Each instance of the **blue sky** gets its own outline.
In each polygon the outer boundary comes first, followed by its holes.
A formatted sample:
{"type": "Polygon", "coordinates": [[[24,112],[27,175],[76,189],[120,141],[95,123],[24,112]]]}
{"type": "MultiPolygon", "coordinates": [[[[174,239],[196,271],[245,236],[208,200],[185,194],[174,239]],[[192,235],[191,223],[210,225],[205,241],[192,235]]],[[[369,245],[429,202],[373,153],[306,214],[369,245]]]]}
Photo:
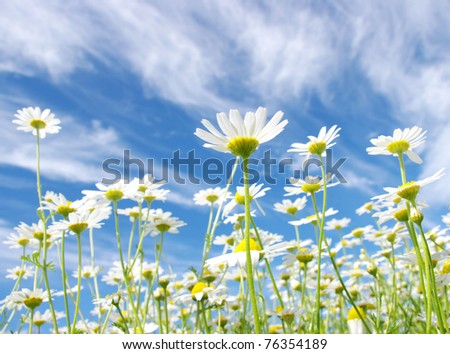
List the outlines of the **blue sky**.
{"type": "MultiPolygon", "coordinates": [[[[125,4],[119,1],[36,2],[24,1],[0,2],[0,84],[0,128],[3,133],[0,142],[0,237],[4,238],[21,221],[31,223],[36,221],[35,209],[37,205],[34,174],[34,138],[18,131],[11,121],[16,110],[30,106],[49,107],[61,119],[62,133],[45,139],[42,149],[43,189],[63,193],[70,199],[80,198],[82,189],[91,189],[103,176],[101,166],[103,159],[122,156],[124,149],[130,149],[133,157],[163,159],[179,148],[184,155],[193,148],[200,158],[217,157],[224,160],[230,157],[203,148],[200,140],[193,135],[202,118],[215,119],[215,113],[237,107],[243,112],[265,105],[271,114],[282,109],[289,123],[285,131],[267,146],[277,157],[294,157],[286,152],[292,142],[306,142],[306,136],[317,134],[321,126],[337,124],[343,128],[333,156],[348,158],[341,171],[348,183],[331,190],[330,206],[341,211],[336,217],[352,217],[351,227],[364,226],[368,220],[355,215],[354,210],[387,186],[399,185],[398,165],[394,157],[368,156],[365,151],[370,139],[381,134],[390,135],[394,129],[418,125],[428,130],[427,143],[418,151],[425,163],[420,166],[407,165],[411,178],[425,177],[450,164],[449,136],[450,132],[450,23],[448,19],[450,4],[446,1],[346,1],[322,3],[311,1],[255,2],[245,1],[135,1],[125,4]]],[[[183,271],[200,260],[208,210],[193,208],[192,195],[206,185],[172,185],[169,200],[160,206],[189,223],[179,234],[167,238],[166,253],[175,270],[183,271]]],[[[447,174],[440,182],[427,187],[421,196],[432,206],[425,214],[430,221],[439,222],[441,213],[446,213],[450,199],[449,178],[447,174]]],[[[290,239],[294,237],[285,217],[270,210],[271,206],[283,197],[282,178],[263,201],[268,216],[257,218],[261,227],[284,234],[290,239]]],[[[112,228],[108,226],[97,234],[99,264],[107,265],[116,255],[112,228]]],[[[2,246],[0,284],[4,283],[5,267],[18,264],[19,255],[2,246]]],[[[76,260],[69,257],[69,265],[73,268],[76,260]]],[[[228,228],[219,228],[218,233],[228,233],[228,228]]]]}

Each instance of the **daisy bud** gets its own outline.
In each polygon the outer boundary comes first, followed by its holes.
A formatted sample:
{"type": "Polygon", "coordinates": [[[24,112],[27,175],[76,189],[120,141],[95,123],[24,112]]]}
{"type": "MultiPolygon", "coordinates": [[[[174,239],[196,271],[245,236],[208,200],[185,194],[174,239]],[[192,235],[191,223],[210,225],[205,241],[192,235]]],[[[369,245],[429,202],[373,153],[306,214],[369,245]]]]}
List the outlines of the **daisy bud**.
{"type": "Polygon", "coordinates": [[[419,225],[421,224],[424,218],[424,216],[422,212],[416,208],[414,208],[411,213],[411,221],[419,225]]]}
{"type": "Polygon", "coordinates": [[[166,289],[168,285],[170,282],[170,277],[168,276],[161,276],[158,283],[159,283],[160,286],[164,289],[166,289]]]}
{"type": "Polygon", "coordinates": [[[408,220],[408,213],[406,208],[399,210],[393,214],[394,218],[399,222],[407,222],[408,220]]]}
{"type": "Polygon", "coordinates": [[[367,267],[367,272],[374,277],[376,277],[378,270],[377,266],[375,264],[369,263],[367,267]]]}

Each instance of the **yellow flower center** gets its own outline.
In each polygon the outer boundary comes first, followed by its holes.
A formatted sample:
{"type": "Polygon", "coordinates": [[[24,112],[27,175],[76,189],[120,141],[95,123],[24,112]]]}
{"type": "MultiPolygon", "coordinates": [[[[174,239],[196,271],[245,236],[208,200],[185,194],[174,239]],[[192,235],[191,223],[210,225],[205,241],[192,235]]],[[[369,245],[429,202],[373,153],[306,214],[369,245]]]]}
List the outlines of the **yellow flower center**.
{"type": "Polygon", "coordinates": [[[352,231],[352,235],[357,238],[361,238],[363,236],[363,232],[364,232],[362,228],[357,228],[352,231]]]}
{"type": "Polygon", "coordinates": [[[373,203],[371,202],[367,202],[369,203],[364,204],[363,208],[368,211],[371,211],[373,208],[373,203]]]}
{"type": "Polygon", "coordinates": [[[228,150],[233,154],[241,157],[245,159],[251,156],[251,154],[259,147],[259,142],[256,138],[252,137],[234,137],[236,138],[231,138],[227,146],[228,150]]]}
{"type": "MultiPolygon", "coordinates": [[[[245,203],[245,196],[240,194],[237,192],[235,195],[235,199],[236,203],[240,205],[244,205],[245,203]]],[[[252,196],[250,196],[250,201],[252,200],[252,196]]]]}
{"type": "Polygon", "coordinates": [[[44,129],[46,127],[46,123],[42,120],[38,119],[34,119],[29,122],[30,126],[36,129],[44,129]]]}
{"type": "Polygon", "coordinates": [[[286,213],[293,215],[294,215],[298,212],[298,208],[294,206],[290,207],[289,206],[286,210],[286,213]]]}
{"type": "Polygon", "coordinates": [[[21,238],[17,240],[17,242],[20,246],[25,247],[30,241],[30,239],[26,238],[21,238]]]}
{"type": "Polygon", "coordinates": [[[397,221],[401,222],[405,222],[408,221],[408,213],[406,208],[399,210],[398,211],[394,213],[394,217],[397,221]]]}
{"type": "Polygon", "coordinates": [[[390,152],[394,154],[398,154],[406,152],[409,148],[410,147],[410,143],[408,141],[404,140],[400,140],[391,143],[386,146],[386,149],[390,152]]]}
{"type": "Polygon", "coordinates": [[[420,186],[414,181],[413,181],[406,183],[401,186],[398,187],[398,191],[397,193],[401,198],[414,202],[420,190],[420,186]]]}
{"type": "Polygon", "coordinates": [[[24,300],[24,302],[25,306],[31,309],[35,309],[36,307],[40,306],[43,301],[42,298],[31,297],[24,300]]]}
{"type": "Polygon", "coordinates": [[[219,196],[211,194],[212,195],[208,195],[206,198],[206,200],[210,202],[212,204],[216,202],[219,198],[219,196]]]}
{"type": "Polygon", "coordinates": [[[449,274],[450,272],[450,260],[447,260],[444,264],[443,266],[442,273],[445,274],[449,274]]]}
{"type": "Polygon", "coordinates": [[[38,327],[40,327],[46,323],[46,321],[42,319],[38,320],[33,320],[33,324],[38,327]]]}
{"type": "Polygon", "coordinates": [[[148,203],[149,203],[153,202],[156,198],[156,196],[148,195],[146,196],[144,196],[143,199],[148,203]]]}
{"type": "Polygon", "coordinates": [[[166,232],[170,229],[170,225],[163,223],[156,225],[156,229],[162,233],[166,232]]]}
{"type": "Polygon", "coordinates": [[[319,183],[307,183],[303,185],[302,186],[301,188],[303,192],[308,193],[314,193],[320,190],[321,186],[319,183]]]}
{"type": "Polygon", "coordinates": [[[326,142],[314,142],[309,145],[308,150],[311,154],[320,155],[318,156],[322,155],[322,153],[326,151],[326,142]]]}
{"type": "Polygon", "coordinates": [[[130,217],[131,217],[136,219],[137,217],[138,219],[140,214],[141,213],[132,211],[129,213],[130,217]]]}
{"type": "MultiPolygon", "coordinates": [[[[247,249],[246,244],[246,239],[242,240],[234,250],[234,253],[242,252],[246,252],[247,249]]],[[[254,239],[250,238],[250,250],[253,251],[261,251],[262,249],[254,239]]]]}
{"type": "Polygon", "coordinates": [[[301,263],[308,263],[312,261],[314,257],[307,248],[300,248],[298,253],[295,256],[297,260],[301,263]]]}
{"type": "Polygon", "coordinates": [[[80,234],[84,231],[85,231],[88,226],[88,223],[84,222],[80,223],[78,223],[69,225],[69,229],[76,234],[80,234]]]}
{"type": "Polygon", "coordinates": [[[358,314],[359,311],[359,313],[364,320],[366,318],[366,314],[365,313],[361,307],[357,307],[358,311],[356,310],[353,306],[348,313],[348,320],[356,320],[360,319],[360,316],[358,314]]]}
{"type": "Polygon", "coordinates": [[[108,200],[113,201],[118,201],[122,199],[124,195],[124,193],[120,190],[108,190],[105,194],[105,196],[108,200]]]}
{"type": "Polygon", "coordinates": [[[203,291],[207,286],[207,284],[203,282],[199,282],[195,284],[191,291],[191,295],[194,295],[203,291]]]}
{"type": "Polygon", "coordinates": [[[141,192],[145,192],[147,189],[148,188],[144,185],[140,185],[138,188],[138,191],[141,192]]]}
{"type": "Polygon", "coordinates": [[[71,202],[67,202],[69,203],[66,205],[62,205],[58,207],[56,212],[61,215],[65,218],[67,218],[69,214],[76,211],[76,209],[71,207],[70,208],[71,202]]]}
{"type": "Polygon", "coordinates": [[[231,236],[227,238],[225,242],[229,245],[232,246],[234,245],[234,238],[231,236]]]}

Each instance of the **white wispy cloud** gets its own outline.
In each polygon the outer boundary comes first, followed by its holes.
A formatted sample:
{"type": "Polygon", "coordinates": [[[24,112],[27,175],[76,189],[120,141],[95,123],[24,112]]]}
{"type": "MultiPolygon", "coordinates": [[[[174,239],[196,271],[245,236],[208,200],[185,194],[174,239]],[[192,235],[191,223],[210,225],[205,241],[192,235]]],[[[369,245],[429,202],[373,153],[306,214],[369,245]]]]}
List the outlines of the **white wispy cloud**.
{"type": "MultiPolygon", "coordinates": [[[[114,72],[130,72],[140,78],[148,95],[155,95],[187,107],[198,106],[219,111],[260,101],[273,106],[275,102],[296,102],[307,105],[311,93],[318,94],[321,100],[332,107],[335,84],[346,80],[345,72],[352,70],[368,81],[375,92],[381,95],[392,107],[393,126],[421,125],[428,130],[429,143],[424,153],[423,176],[450,164],[450,151],[447,147],[450,82],[450,50],[447,44],[450,38],[450,28],[446,14],[450,12],[450,3],[425,0],[384,2],[355,0],[319,6],[310,1],[253,3],[244,1],[200,2],[181,2],[177,1],[153,2],[135,1],[124,7],[120,1],[41,2],[38,7],[34,1],[2,2],[0,8],[3,18],[0,24],[0,71],[32,76],[50,75],[55,82],[67,81],[80,70],[96,70],[95,63],[101,62],[114,72]],[[34,25],[28,25],[31,17],[34,25]]],[[[431,193],[432,202],[442,203],[450,199],[450,190],[442,187],[450,182],[448,175],[431,193]]],[[[98,135],[107,129],[96,127],[98,135]]],[[[390,134],[375,128],[377,134],[390,134]]],[[[366,181],[373,180],[372,176],[364,175],[366,181]]],[[[296,121],[293,128],[302,123],[296,121]]]]}

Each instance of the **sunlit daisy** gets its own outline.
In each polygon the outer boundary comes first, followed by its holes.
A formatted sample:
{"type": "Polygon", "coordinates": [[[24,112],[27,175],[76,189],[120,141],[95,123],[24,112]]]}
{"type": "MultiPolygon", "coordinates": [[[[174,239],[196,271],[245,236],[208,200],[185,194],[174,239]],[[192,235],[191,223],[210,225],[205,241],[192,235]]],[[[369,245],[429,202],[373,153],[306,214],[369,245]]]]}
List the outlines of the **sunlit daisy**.
{"type": "MultiPolygon", "coordinates": [[[[232,267],[237,265],[241,268],[245,268],[246,264],[246,240],[244,239],[235,247],[232,253],[231,253],[208,259],[205,264],[209,267],[213,267],[222,264],[228,264],[228,266],[232,267]]],[[[289,243],[285,242],[278,243],[262,249],[257,242],[252,238],[250,238],[250,251],[252,262],[253,267],[255,267],[263,257],[268,258],[272,258],[286,253],[288,248],[291,246],[289,243]]]]}
{"type": "Polygon", "coordinates": [[[371,139],[370,142],[375,146],[366,148],[369,155],[392,155],[397,156],[404,153],[414,162],[420,164],[422,163],[422,159],[412,150],[421,145],[425,140],[426,131],[421,128],[415,126],[411,128],[407,128],[403,130],[399,129],[394,130],[393,136],[386,136],[382,135],[377,138],[371,139]]]}
{"type": "Polygon", "coordinates": [[[48,210],[53,213],[59,214],[65,218],[71,213],[76,211],[83,206],[83,201],[79,200],[74,202],[68,201],[63,194],[59,193],[60,194],[54,194],[50,196],[46,195],[43,199],[43,209],[48,210]]]}
{"type": "MultiPolygon", "coordinates": [[[[89,279],[92,278],[100,272],[100,267],[84,266],[83,266],[81,270],[81,277],[85,279],[89,279]]],[[[71,274],[74,278],[78,278],[78,273],[79,272],[75,271],[71,274]]]]}
{"type": "MultiPolygon", "coordinates": [[[[312,223],[313,225],[317,224],[317,218],[315,214],[314,214],[298,220],[290,221],[288,222],[294,226],[298,226],[312,223]]],[[[328,208],[325,213],[325,217],[337,214],[339,212],[338,211],[332,208],[328,208]]],[[[319,212],[319,213],[319,218],[323,217],[321,212],[319,212]]]]}
{"type": "Polygon", "coordinates": [[[341,229],[346,227],[350,224],[351,220],[350,218],[346,218],[338,219],[333,218],[333,219],[326,222],[324,229],[327,230],[341,230],[341,229]]]}
{"type": "Polygon", "coordinates": [[[85,211],[70,213],[67,220],[63,220],[56,222],[49,228],[49,233],[53,230],[68,231],[74,234],[80,234],[87,229],[100,228],[103,224],[100,222],[109,216],[103,210],[95,209],[91,212],[85,211]]]}
{"type": "Polygon", "coordinates": [[[284,199],[281,203],[275,203],[274,206],[274,210],[281,213],[288,214],[294,216],[296,215],[298,211],[303,210],[305,206],[307,201],[307,197],[300,197],[302,198],[298,198],[294,201],[288,199],[284,199]]]}
{"type": "Polygon", "coordinates": [[[44,302],[48,302],[48,293],[46,290],[38,289],[32,290],[24,288],[20,291],[16,291],[10,294],[8,298],[11,302],[18,304],[23,304],[30,309],[34,309],[40,306],[44,302]]]}
{"type": "Polygon", "coordinates": [[[444,169],[441,169],[433,175],[424,179],[418,181],[414,181],[408,182],[402,185],[397,188],[389,187],[383,189],[388,193],[371,198],[377,200],[379,200],[391,198],[396,195],[404,199],[414,202],[421,188],[422,187],[438,180],[444,176],[444,169]]]}
{"type": "Polygon", "coordinates": [[[208,120],[204,119],[201,122],[208,131],[198,128],[194,134],[205,141],[204,147],[211,148],[218,151],[230,153],[247,159],[258,147],[261,144],[271,140],[281,133],[288,122],[287,120],[282,120],[283,114],[280,110],[266,124],[267,108],[259,107],[256,112],[247,112],[244,119],[238,110],[233,109],[229,111],[229,117],[224,113],[217,113],[217,121],[222,132],[216,129],[208,120]]]}
{"type": "MultiPolygon", "coordinates": [[[[302,194],[304,193],[308,194],[315,193],[322,191],[324,186],[324,180],[317,176],[315,177],[311,176],[307,176],[303,179],[298,178],[290,178],[289,180],[292,186],[287,186],[283,188],[287,192],[284,196],[289,196],[302,194]]],[[[333,177],[329,175],[327,178],[327,188],[329,188],[338,185],[339,183],[338,181],[332,183],[333,177]]]]}
{"type": "Polygon", "coordinates": [[[288,150],[288,152],[297,152],[300,156],[305,155],[308,157],[311,155],[323,156],[322,157],[326,156],[326,150],[330,148],[336,144],[336,142],[332,142],[339,136],[338,132],[342,129],[334,125],[328,130],[324,125],[321,129],[317,137],[313,136],[308,136],[309,140],[306,144],[302,143],[295,143],[291,145],[291,149],[288,150]]]}
{"type": "Polygon", "coordinates": [[[194,201],[196,205],[211,205],[216,203],[221,204],[226,200],[231,198],[231,192],[226,192],[226,188],[215,187],[217,188],[210,188],[203,190],[201,190],[194,195],[194,201]]]}
{"type": "Polygon", "coordinates": [[[17,266],[13,268],[7,269],[7,273],[6,278],[16,280],[20,277],[22,279],[28,279],[28,278],[33,276],[34,274],[33,272],[34,268],[26,265],[22,267],[17,266]]]}
{"type": "Polygon", "coordinates": [[[146,230],[146,234],[151,234],[149,235],[155,236],[161,233],[166,233],[166,232],[175,234],[179,232],[178,228],[186,225],[187,224],[180,220],[176,217],[173,217],[171,212],[165,212],[161,209],[157,209],[151,211],[150,219],[151,221],[146,230]]]}
{"type": "Polygon", "coordinates": [[[94,199],[101,199],[116,202],[122,199],[128,199],[135,198],[137,193],[138,185],[135,183],[127,183],[122,180],[115,183],[107,185],[101,183],[97,183],[96,186],[98,189],[98,191],[86,190],[81,191],[87,198],[94,199]]]}
{"type": "MultiPolygon", "coordinates": [[[[245,190],[243,186],[238,186],[237,191],[234,198],[224,206],[223,216],[227,216],[238,204],[244,206],[245,202],[245,190]]],[[[263,184],[253,184],[249,186],[250,202],[254,200],[259,208],[259,206],[257,202],[256,199],[263,197],[270,188],[269,187],[263,188],[263,184]]]]}
{"type": "Polygon", "coordinates": [[[38,107],[33,108],[29,107],[18,110],[14,117],[18,118],[12,121],[12,122],[20,126],[16,129],[27,132],[32,132],[33,135],[37,135],[37,131],[39,131],[39,137],[43,140],[46,136],[46,134],[54,134],[58,133],[61,128],[59,125],[61,120],[55,118],[55,116],[48,108],[41,112],[41,109],[38,107]]]}

